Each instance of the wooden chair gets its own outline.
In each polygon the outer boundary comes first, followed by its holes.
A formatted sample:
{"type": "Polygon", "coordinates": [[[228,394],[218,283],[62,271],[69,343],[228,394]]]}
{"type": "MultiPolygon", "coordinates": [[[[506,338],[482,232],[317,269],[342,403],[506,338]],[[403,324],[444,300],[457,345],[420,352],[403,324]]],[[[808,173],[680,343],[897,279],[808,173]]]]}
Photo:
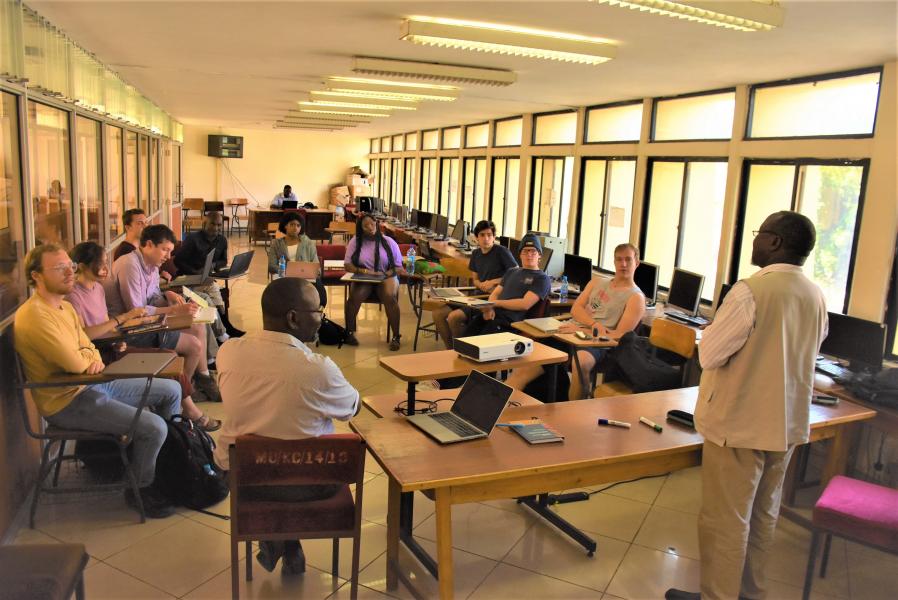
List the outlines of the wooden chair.
{"type": "MultiPolygon", "coordinates": [[[[667,319],[658,318],[652,321],[652,327],[648,342],[655,348],[668,351],[678,355],[687,361],[695,354],[696,333],[694,329],[667,319]]],[[[620,380],[596,385],[593,397],[597,398],[630,394],[634,393],[628,384],[620,380]]],[[[686,363],[684,362],[681,375],[685,378],[686,372],[686,363]]]]}
{"type": "Polygon", "coordinates": [[[233,232],[233,229],[237,229],[239,237],[241,230],[247,230],[247,225],[241,225],[241,217],[248,219],[249,215],[247,198],[233,198],[228,201],[231,208],[231,229],[229,230],[229,234],[233,232]],[[241,207],[243,210],[243,215],[240,214],[241,207]]]}
{"type": "Polygon", "coordinates": [[[444,286],[448,287],[469,286],[473,280],[474,274],[468,267],[468,261],[465,259],[446,257],[440,260],[440,264],[444,267],[445,271],[442,275],[444,286]]]}
{"type": "Polygon", "coordinates": [[[346,243],[349,239],[355,235],[356,227],[355,223],[343,221],[331,221],[328,227],[329,239],[329,243],[334,243],[334,236],[340,236],[342,243],[346,243]]]}
{"type": "Polygon", "coordinates": [[[246,556],[246,581],[252,581],[252,541],[312,539],[331,538],[333,542],[332,561],[332,576],[338,577],[339,553],[339,538],[349,537],[353,539],[350,598],[357,598],[365,456],[366,448],[364,440],[356,434],[334,434],[296,440],[282,440],[252,435],[240,435],[229,449],[230,463],[229,483],[230,489],[232,598],[239,599],[239,542],[245,542],[246,556]],[[339,485],[339,491],[331,498],[301,502],[282,502],[252,499],[250,489],[263,487],[270,489],[280,487],[307,486],[311,485],[339,485]],[[350,484],[355,484],[355,499],[350,489],[350,484]]]}
{"type": "Polygon", "coordinates": [[[205,201],[201,198],[184,198],[181,205],[182,211],[184,232],[188,232],[193,228],[202,228],[202,217],[204,214],[204,207],[205,201]],[[190,213],[192,210],[200,212],[197,216],[191,218],[190,213]]]}

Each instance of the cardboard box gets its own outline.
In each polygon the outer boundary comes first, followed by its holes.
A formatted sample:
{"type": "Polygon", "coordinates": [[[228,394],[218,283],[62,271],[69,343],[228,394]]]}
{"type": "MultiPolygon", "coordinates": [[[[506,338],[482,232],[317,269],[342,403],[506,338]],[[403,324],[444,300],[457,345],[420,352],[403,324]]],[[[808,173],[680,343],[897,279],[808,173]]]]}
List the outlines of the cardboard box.
{"type": "Polygon", "coordinates": [[[347,186],[370,185],[373,178],[366,178],[356,174],[352,174],[348,176],[346,182],[347,186]]]}
{"type": "Polygon", "coordinates": [[[361,196],[372,196],[371,187],[367,185],[355,185],[351,187],[351,193],[353,198],[361,196]]]}

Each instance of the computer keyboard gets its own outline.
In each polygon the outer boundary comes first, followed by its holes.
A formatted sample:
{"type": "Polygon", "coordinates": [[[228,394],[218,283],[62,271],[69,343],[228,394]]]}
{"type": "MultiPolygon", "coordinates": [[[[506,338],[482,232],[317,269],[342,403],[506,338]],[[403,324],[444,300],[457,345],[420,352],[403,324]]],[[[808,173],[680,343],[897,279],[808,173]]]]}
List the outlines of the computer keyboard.
{"type": "Polygon", "coordinates": [[[681,311],[673,310],[669,310],[664,314],[672,319],[698,327],[701,326],[706,325],[710,322],[702,317],[689,315],[681,311]]]}
{"type": "Polygon", "coordinates": [[[460,436],[473,436],[481,433],[480,431],[462,421],[453,414],[451,413],[446,412],[442,413],[434,413],[428,416],[460,436]]]}
{"type": "Polygon", "coordinates": [[[850,380],[853,376],[850,370],[838,364],[829,362],[817,362],[815,367],[817,371],[838,380],[850,380]]]}

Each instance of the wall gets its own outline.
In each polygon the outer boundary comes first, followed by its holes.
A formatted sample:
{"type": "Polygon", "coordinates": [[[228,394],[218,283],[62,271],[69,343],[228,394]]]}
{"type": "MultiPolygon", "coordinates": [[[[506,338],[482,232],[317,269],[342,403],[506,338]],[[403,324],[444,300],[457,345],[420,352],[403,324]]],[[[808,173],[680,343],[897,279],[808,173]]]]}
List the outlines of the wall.
{"type": "Polygon", "coordinates": [[[201,197],[207,200],[226,200],[233,197],[247,197],[251,206],[268,206],[271,200],[286,184],[290,184],[301,203],[310,201],[321,207],[328,205],[328,190],[331,185],[344,183],[347,170],[354,165],[367,166],[368,139],[351,133],[307,132],[204,127],[184,125],[183,170],[184,197],[201,197]],[[222,134],[244,136],[244,159],[218,159],[207,156],[209,134],[222,134]]]}

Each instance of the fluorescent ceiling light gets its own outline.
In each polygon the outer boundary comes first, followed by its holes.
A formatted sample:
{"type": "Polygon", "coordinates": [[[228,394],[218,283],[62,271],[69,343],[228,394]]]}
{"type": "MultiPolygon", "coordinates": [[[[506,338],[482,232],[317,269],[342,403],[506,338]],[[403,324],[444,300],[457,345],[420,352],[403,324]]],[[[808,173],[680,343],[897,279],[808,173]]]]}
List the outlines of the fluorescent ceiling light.
{"type": "Polygon", "coordinates": [[[418,102],[424,100],[436,100],[436,99],[449,101],[456,99],[452,97],[427,97],[427,95],[419,95],[363,90],[357,90],[345,89],[341,90],[330,89],[328,90],[314,90],[309,93],[314,96],[321,96],[341,98],[347,98],[381,100],[412,102],[418,102]]]}
{"type": "Polygon", "coordinates": [[[277,129],[292,129],[299,130],[322,131],[331,132],[336,131],[340,131],[343,129],[338,127],[333,127],[296,125],[292,125],[280,124],[276,123],[273,127],[277,129]]]}
{"type": "Polygon", "coordinates": [[[289,112],[282,118],[287,119],[297,119],[321,121],[328,121],[349,122],[366,124],[371,122],[371,118],[367,117],[323,114],[313,114],[303,113],[298,110],[289,112]]]}
{"type": "Polygon", "coordinates": [[[343,111],[332,109],[315,109],[307,108],[302,110],[299,112],[306,113],[322,114],[343,115],[374,117],[388,117],[391,115],[387,113],[375,113],[363,111],[343,111]]]}
{"type": "Polygon", "coordinates": [[[457,94],[452,92],[414,93],[397,92],[386,91],[368,85],[345,83],[339,83],[337,84],[329,84],[328,91],[344,93],[356,96],[369,97],[374,97],[385,96],[391,99],[410,101],[453,101],[457,99],[457,94]]]}
{"type": "MultiPolygon", "coordinates": [[[[353,60],[353,71],[359,73],[384,76],[402,77],[470,84],[505,86],[516,82],[516,75],[513,71],[497,69],[416,61],[398,60],[356,56],[353,60]]],[[[368,80],[357,77],[359,83],[417,86],[422,86],[426,84],[397,83],[380,80],[368,80]]],[[[432,85],[428,88],[432,90],[457,91],[450,86],[432,85]]]]}
{"type": "Polygon", "coordinates": [[[591,0],[596,2],[664,15],[676,18],[742,31],[769,31],[784,24],[784,10],[773,0],[720,2],[722,1],[670,0],[591,0]]]}
{"type": "Polygon", "coordinates": [[[325,121],[313,119],[298,119],[289,118],[281,120],[275,122],[285,124],[310,125],[314,125],[336,127],[355,127],[359,125],[359,122],[343,121],[325,121]]]}
{"type": "Polygon", "coordinates": [[[322,100],[302,101],[298,101],[298,104],[304,106],[327,106],[349,108],[355,108],[381,110],[416,110],[416,107],[408,104],[404,105],[398,104],[394,100],[393,102],[370,99],[365,102],[349,102],[324,99],[322,100]]]}
{"type": "MultiPolygon", "coordinates": [[[[402,82],[397,82],[388,80],[367,78],[336,76],[333,76],[328,79],[334,82],[355,83],[388,86],[394,88],[415,88],[411,91],[420,90],[431,90],[456,91],[460,88],[450,85],[402,82]]],[[[354,57],[353,70],[363,64],[368,64],[368,61],[373,61],[396,62],[400,63],[407,62],[415,65],[414,61],[404,61],[363,57],[354,57]]]]}
{"type": "Polygon", "coordinates": [[[403,21],[400,39],[419,44],[503,54],[593,65],[600,64],[615,57],[617,48],[606,40],[573,34],[532,29],[506,25],[451,19],[424,17],[413,17],[403,21]]]}

